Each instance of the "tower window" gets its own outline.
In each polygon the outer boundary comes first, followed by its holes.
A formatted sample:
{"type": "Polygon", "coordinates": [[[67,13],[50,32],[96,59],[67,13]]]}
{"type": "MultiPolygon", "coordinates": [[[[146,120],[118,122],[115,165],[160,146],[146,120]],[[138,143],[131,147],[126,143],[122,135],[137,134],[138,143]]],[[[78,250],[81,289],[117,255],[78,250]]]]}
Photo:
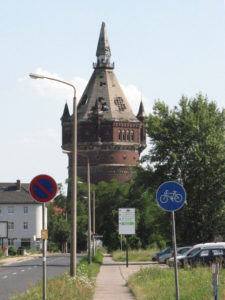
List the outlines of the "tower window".
{"type": "Polygon", "coordinates": [[[122,130],[118,130],[118,140],[122,140],[121,131],[122,130]]]}
{"type": "Polygon", "coordinates": [[[115,97],[114,100],[115,105],[119,108],[119,111],[124,111],[126,108],[126,106],[123,101],[122,97],[115,97]]]}
{"type": "Polygon", "coordinates": [[[126,139],[125,130],[123,130],[122,133],[122,140],[125,141],[126,139]]]}
{"type": "Polygon", "coordinates": [[[134,131],[132,129],[131,132],[130,137],[131,141],[134,141],[134,131]]]}
{"type": "Polygon", "coordinates": [[[131,131],[127,130],[127,141],[130,141],[130,132],[131,131]]]}

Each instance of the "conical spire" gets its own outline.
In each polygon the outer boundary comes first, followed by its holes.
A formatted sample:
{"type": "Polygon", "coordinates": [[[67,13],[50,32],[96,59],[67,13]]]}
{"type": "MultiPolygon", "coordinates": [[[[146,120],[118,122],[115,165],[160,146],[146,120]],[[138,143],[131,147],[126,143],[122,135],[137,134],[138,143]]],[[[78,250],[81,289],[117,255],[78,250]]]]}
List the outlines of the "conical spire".
{"type": "Polygon", "coordinates": [[[110,57],[111,55],[110,47],[109,45],[108,38],[106,33],[105,24],[103,21],[102,24],[99,39],[96,54],[97,57],[104,56],[110,57]]]}
{"type": "Polygon", "coordinates": [[[70,116],[69,109],[67,104],[66,102],[64,109],[63,116],[62,114],[61,120],[64,121],[70,118],[70,116]]]}
{"type": "Polygon", "coordinates": [[[142,123],[143,121],[146,117],[146,116],[142,100],[141,100],[138,113],[137,116],[138,120],[139,119],[142,123]]]}
{"type": "Polygon", "coordinates": [[[111,53],[108,38],[106,33],[105,24],[103,21],[102,24],[99,38],[98,43],[96,54],[97,58],[97,64],[93,66],[96,67],[104,67],[113,68],[114,66],[110,64],[110,61],[111,53]]]}

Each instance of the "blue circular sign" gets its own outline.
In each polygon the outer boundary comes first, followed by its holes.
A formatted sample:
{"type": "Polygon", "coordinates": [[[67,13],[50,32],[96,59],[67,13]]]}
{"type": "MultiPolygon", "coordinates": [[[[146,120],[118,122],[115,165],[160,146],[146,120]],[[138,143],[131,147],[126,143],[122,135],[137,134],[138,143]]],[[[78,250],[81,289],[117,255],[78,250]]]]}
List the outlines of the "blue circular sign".
{"type": "Polygon", "coordinates": [[[184,189],[181,185],[176,182],[170,181],[164,183],[158,188],[156,196],[157,200],[158,203],[160,207],[167,211],[175,211],[179,209],[183,206],[186,199],[186,193],[184,189]]]}
{"type": "Polygon", "coordinates": [[[57,185],[54,179],[51,177],[47,175],[41,174],[43,175],[39,175],[33,178],[30,184],[30,193],[31,195],[36,201],[41,202],[47,202],[54,198],[56,194],[57,190],[57,185]]]}

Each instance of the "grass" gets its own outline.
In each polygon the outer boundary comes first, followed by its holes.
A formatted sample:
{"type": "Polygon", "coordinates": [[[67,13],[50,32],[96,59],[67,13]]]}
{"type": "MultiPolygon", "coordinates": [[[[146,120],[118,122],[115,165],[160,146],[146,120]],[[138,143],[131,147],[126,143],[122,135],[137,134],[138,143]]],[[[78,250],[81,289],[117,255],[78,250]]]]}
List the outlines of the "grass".
{"type": "MultiPolygon", "coordinates": [[[[137,300],[172,300],[176,299],[175,282],[174,273],[174,269],[144,268],[137,273],[131,276],[128,281],[128,285],[131,290],[135,296],[137,300]]],[[[212,285],[212,269],[204,267],[197,267],[199,268],[187,269],[179,269],[179,286],[180,300],[213,300],[214,298],[212,295],[213,288],[212,285]]],[[[220,269],[219,274],[218,299],[225,300],[225,269],[220,269]]]]}
{"type": "MultiPolygon", "coordinates": [[[[77,274],[76,279],[69,276],[68,273],[47,280],[47,293],[46,299],[51,300],[72,300],[89,300],[93,299],[95,289],[95,285],[96,277],[99,271],[102,260],[102,253],[97,253],[93,258],[93,263],[89,265],[86,256],[81,260],[77,268],[77,274]]],[[[14,297],[10,300],[38,300],[42,299],[42,282],[39,282],[35,288],[31,283],[30,288],[26,293],[22,294],[17,297],[14,297]]]]}
{"type": "MultiPolygon", "coordinates": [[[[151,248],[153,249],[142,250],[144,249],[136,250],[128,250],[128,260],[131,261],[151,261],[152,259],[152,255],[156,252],[160,250],[156,249],[155,249],[151,248]]],[[[112,257],[114,261],[126,261],[126,251],[123,251],[117,250],[112,253],[112,257]]]]}

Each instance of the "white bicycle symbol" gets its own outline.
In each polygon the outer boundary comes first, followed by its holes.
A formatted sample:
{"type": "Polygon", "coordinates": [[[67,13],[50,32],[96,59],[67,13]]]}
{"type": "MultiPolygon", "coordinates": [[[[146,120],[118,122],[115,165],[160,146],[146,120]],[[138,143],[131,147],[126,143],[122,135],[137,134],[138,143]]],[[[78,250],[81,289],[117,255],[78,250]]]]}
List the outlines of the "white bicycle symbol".
{"type": "Polygon", "coordinates": [[[164,204],[165,202],[166,204],[169,200],[173,202],[174,202],[174,201],[178,203],[182,202],[183,198],[181,194],[177,194],[177,193],[178,192],[174,191],[171,193],[168,192],[168,190],[166,190],[163,195],[160,196],[160,202],[164,204]]]}

